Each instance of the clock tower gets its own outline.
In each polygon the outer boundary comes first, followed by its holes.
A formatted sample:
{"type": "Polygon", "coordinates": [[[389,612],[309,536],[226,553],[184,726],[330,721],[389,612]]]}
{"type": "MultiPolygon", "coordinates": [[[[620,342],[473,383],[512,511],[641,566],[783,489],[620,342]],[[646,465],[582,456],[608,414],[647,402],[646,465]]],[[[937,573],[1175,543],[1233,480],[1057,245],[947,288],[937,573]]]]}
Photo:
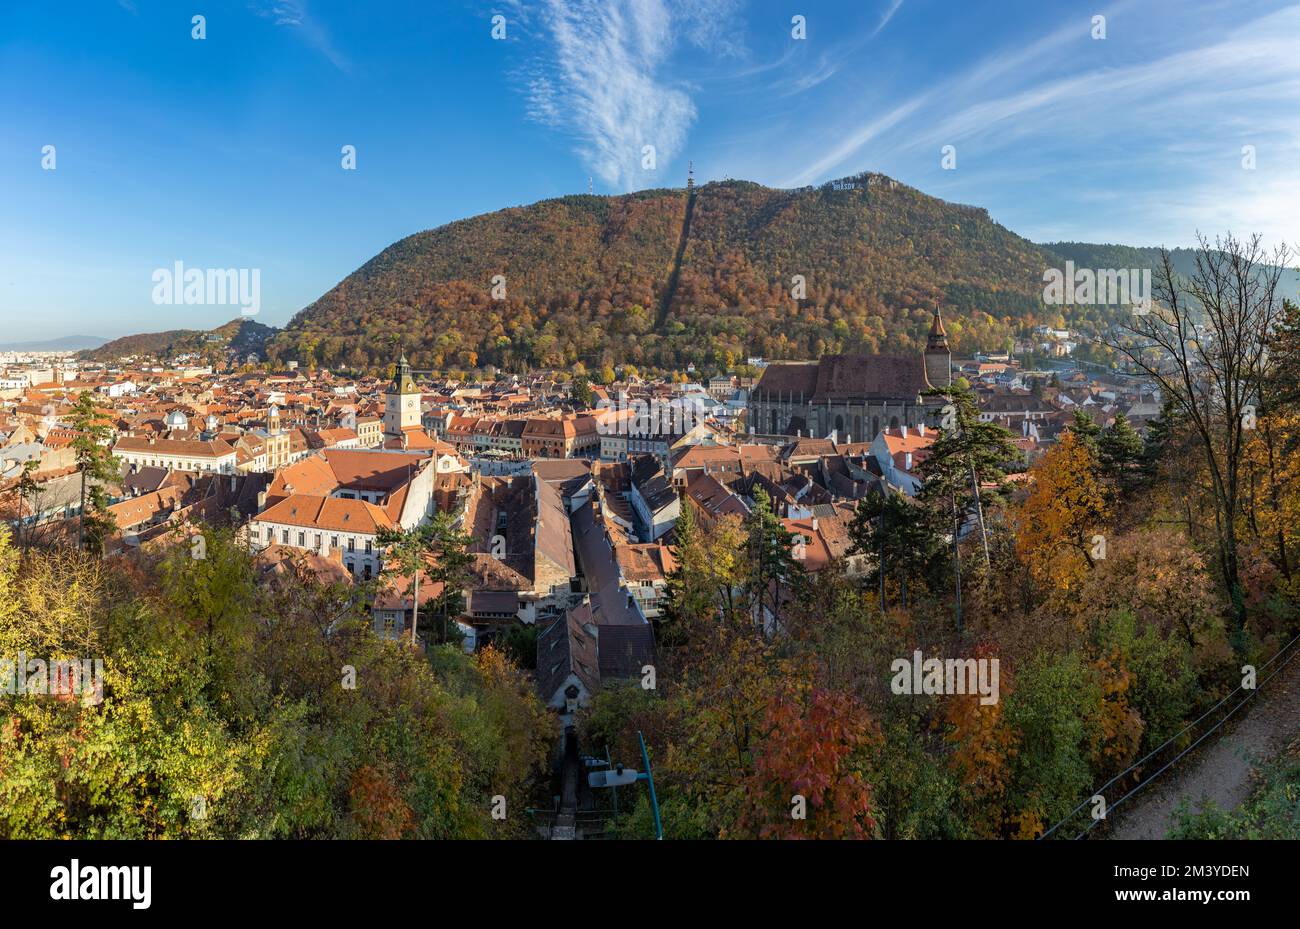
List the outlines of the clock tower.
{"type": "Polygon", "coordinates": [[[409,363],[403,354],[398,363],[394,379],[385,392],[384,434],[386,439],[401,439],[406,428],[420,428],[421,416],[421,394],[412,377],[409,363]]]}

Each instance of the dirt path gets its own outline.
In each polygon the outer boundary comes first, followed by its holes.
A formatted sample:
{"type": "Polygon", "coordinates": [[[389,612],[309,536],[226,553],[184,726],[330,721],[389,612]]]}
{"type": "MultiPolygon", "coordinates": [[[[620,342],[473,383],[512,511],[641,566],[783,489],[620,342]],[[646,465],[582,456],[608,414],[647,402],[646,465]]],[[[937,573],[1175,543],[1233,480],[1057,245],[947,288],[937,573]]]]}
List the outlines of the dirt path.
{"type": "Polygon", "coordinates": [[[1213,799],[1222,809],[1233,810],[1249,796],[1252,761],[1280,750],[1288,740],[1300,733],[1300,657],[1293,657],[1281,672],[1264,686],[1253,700],[1236,714],[1217,737],[1214,736],[1122,806],[1110,838],[1125,839],[1163,839],[1172,823],[1173,813],[1182,798],[1189,797],[1194,807],[1202,798],[1213,799]]]}

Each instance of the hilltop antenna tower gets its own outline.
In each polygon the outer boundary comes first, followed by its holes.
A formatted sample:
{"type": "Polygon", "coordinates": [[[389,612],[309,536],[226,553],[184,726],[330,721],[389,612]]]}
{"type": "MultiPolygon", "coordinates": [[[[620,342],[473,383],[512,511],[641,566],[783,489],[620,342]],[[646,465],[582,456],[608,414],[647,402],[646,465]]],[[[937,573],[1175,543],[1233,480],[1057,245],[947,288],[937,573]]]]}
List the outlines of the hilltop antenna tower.
{"type": "Polygon", "coordinates": [[[693,174],[693,160],[688,162],[688,178],[687,189],[688,191],[693,190],[694,185],[693,174]]]}
{"type": "Polygon", "coordinates": [[[594,190],[593,177],[589,175],[589,195],[594,195],[594,190]]]}

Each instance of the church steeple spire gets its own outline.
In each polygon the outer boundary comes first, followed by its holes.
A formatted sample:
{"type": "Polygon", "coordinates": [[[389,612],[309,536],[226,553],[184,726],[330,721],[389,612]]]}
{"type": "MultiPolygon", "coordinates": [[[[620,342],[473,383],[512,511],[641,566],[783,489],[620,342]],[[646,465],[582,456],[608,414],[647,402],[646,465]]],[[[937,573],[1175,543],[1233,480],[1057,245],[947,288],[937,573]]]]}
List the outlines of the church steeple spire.
{"type": "Polygon", "coordinates": [[[936,303],[932,324],[927,341],[927,350],[934,350],[938,349],[947,350],[946,333],[942,320],[939,306],[936,303]]]}

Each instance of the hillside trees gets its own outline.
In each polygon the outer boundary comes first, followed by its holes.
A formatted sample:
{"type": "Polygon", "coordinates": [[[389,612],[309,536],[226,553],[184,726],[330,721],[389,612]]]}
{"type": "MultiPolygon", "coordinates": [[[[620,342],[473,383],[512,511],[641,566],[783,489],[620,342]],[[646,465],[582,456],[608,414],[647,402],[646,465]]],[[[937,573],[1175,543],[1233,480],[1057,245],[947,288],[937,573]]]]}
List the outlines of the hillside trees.
{"type": "Polygon", "coordinates": [[[1034,482],[1032,490],[1015,514],[1018,551],[1030,566],[1035,578],[1048,586],[1070,588],[1076,584],[1081,569],[1094,568],[1099,552],[1104,559],[1104,537],[1102,533],[1109,508],[1106,491],[1098,476],[1098,463],[1090,447],[1072,431],[1066,431],[1033,470],[1034,482]]]}
{"type": "Polygon", "coordinates": [[[1272,362],[1268,350],[1283,309],[1277,283],[1289,256],[1284,245],[1268,254],[1258,235],[1242,241],[1229,234],[1216,239],[1213,245],[1199,236],[1194,270],[1188,278],[1178,275],[1169,252],[1163,252],[1154,276],[1155,306],[1146,314],[1134,314],[1125,327],[1127,338],[1114,338],[1112,346],[1162,387],[1195,432],[1208,473],[1215,515],[1214,530],[1220,571],[1238,628],[1245,624],[1246,608],[1241,576],[1240,532],[1238,520],[1244,496],[1243,463],[1249,432],[1253,429],[1260,399],[1271,376],[1272,362]]]}
{"type": "Polygon", "coordinates": [[[323,586],[307,568],[291,560],[271,582],[257,581],[246,553],[224,532],[208,532],[204,559],[195,558],[188,537],[160,554],[102,561],[73,552],[33,552],[19,567],[5,532],[0,534],[0,647],[52,658],[103,656],[102,701],[0,692],[0,835],[7,838],[360,837],[483,838],[525,835],[528,820],[522,813],[543,773],[554,734],[548,714],[518,670],[490,650],[472,659],[453,646],[432,650],[433,661],[371,633],[369,617],[347,582],[323,586]],[[511,813],[504,822],[491,819],[491,797],[505,795],[511,813]]]}
{"type": "Polygon", "coordinates": [[[633,363],[645,370],[675,370],[688,360],[711,371],[753,354],[773,358],[811,357],[824,352],[919,352],[924,346],[931,308],[937,300],[950,304],[950,341],[955,352],[1000,349],[1041,314],[1038,274],[1026,271],[1056,259],[989,221],[985,212],[936,200],[884,178],[862,176],[859,190],[774,190],[738,180],[698,187],[686,250],[665,322],[656,327],[656,311],[666,296],[687,199],[683,190],[653,190],[617,197],[566,197],[478,216],[414,235],[391,245],[297,316],[267,349],[275,362],[312,355],[321,365],[375,367],[386,361],[393,332],[414,334],[407,353],[417,367],[444,370],[453,366],[564,367],[580,361],[593,372],[608,364],[633,363]],[[791,299],[791,277],[804,276],[807,298],[791,299]],[[491,280],[503,275],[507,289],[495,300],[491,280]]]}

